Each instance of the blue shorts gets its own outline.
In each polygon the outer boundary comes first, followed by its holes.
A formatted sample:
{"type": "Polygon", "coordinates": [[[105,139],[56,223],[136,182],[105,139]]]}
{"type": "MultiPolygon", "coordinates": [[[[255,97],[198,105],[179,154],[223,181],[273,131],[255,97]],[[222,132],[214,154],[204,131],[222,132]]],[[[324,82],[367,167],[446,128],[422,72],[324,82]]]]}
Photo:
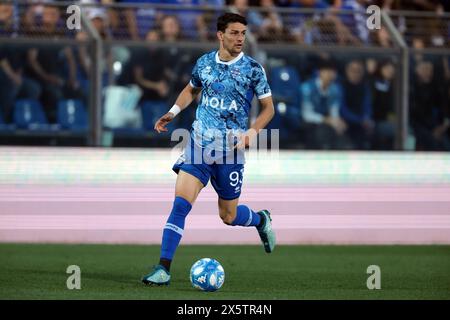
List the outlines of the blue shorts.
{"type": "Polygon", "coordinates": [[[223,154],[212,152],[208,152],[207,150],[196,145],[191,138],[188,143],[183,153],[172,168],[174,172],[178,174],[179,170],[185,171],[199,179],[205,187],[211,178],[211,184],[220,198],[226,200],[232,200],[240,197],[243,179],[244,165],[244,155],[242,150],[236,150],[223,154]]]}

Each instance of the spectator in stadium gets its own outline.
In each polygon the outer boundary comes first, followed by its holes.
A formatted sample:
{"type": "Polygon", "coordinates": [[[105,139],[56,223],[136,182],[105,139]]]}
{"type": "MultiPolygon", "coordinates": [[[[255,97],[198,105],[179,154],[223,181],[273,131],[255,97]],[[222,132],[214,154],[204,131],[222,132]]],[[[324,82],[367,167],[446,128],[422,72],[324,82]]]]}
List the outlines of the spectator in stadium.
{"type": "Polygon", "coordinates": [[[268,41],[285,40],[285,36],[288,32],[284,30],[283,23],[281,17],[277,11],[273,0],[260,0],[259,4],[262,9],[260,12],[262,17],[262,22],[258,31],[257,32],[257,36],[259,41],[268,41]]]}
{"type": "Polygon", "coordinates": [[[305,132],[307,132],[307,147],[313,149],[341,149],[346,147],[346,141],[345,132],[347,128],[347,124],[340,116],[340,112],[342,97],[342,90],[336,82],[337,71],[335,65],[330,61],[322,61],[319,67],[317,76],[302,84],[301,88],[302,104],[301,102],[302,117],[305,124],[305,132]]]}
{"type": "Polygon", "coordinates": [[[230,11],[241,15],[246,17],[249,24],[249,28],[252,33],[257,34],[262,26],[263,22],[263,18],[259,12],[250,8],[248,0],[232,0],[229,5],[230,11]]]}
{"type": "Polygon", "coordinates": [[[17,35],[17,31],[18,27],[17,19],[15,19],[14,12],[14,6],[12,2],[7,2],[5,3],[0,3],[0,36],[5,36],[12,37],[17,35]]]}
{"type": "MultiPolygon", "coordinates": [[[[164,71],[164,77],[167,81],[168,85],[167,101],[172,101],[176,100],[178,94],[184,87],[191,77],[192,65],[195,64],[196,50],[191,48],[186,48],[174,45],[175,46],[164,46],[158,49],[161,53],[158,54],[162,56],[160,62],[165,66],[164,71]]],[[[161,41],[168,42],[174,42],[181,38],[181,32],[178,20],[175,16],[167,15],[162,20],[161,37],[161,41]]],[[[186,112],[186,117],[179,119],[179,126],[188,128],[195,116],[195,108],[189,108],[186,112]]]]}
{"type": "Polygon", "coordinates": [[[97,6],[87,6],[83,8],[84,12],[89,16],[91,11],[104,11],[105,18],[108,22],[109,29],[112,37],[120,39],[126,38],[127,39],[132,38],[126,23],[126,18],[124,15],[124,10],[119,7],[107,7],[107,5],[112,5],[116,1],[112,0],[80,0],[81,3],[93,4],[97,4],[97,6]]]}
{"type": "MultiPolygon", "coordinates": [[[[58,101],[64,98],[76,98],[80,97],[81,93],[78,82],[76,78],[76,64],[74,55],[72,49],[67,46],[62,48],[58,45],[49,45],[47,41],[28,50],[27,55],[27,61],[31,71],[31,75],[33,79],[39,82],[42,87],[41,101],[50,122],[56,121],[56,109],[58,101]]],[[[61,24],[60,7],[53,5],[47,4],[43,6],[42,18],[42,22],[36,30],[35,33],[46,39],[50,38],[57,39],[62,38],[65,33],[65,28],[61,28],[61,24]]]]}
{"type": "Polygon", "coordinates": [[[169,85],[166,76],[167,70],[167,66],[165,62],[165,50],[159,50],[155,45],[155,40],[161,39],[159,34],[155,34],[154,32],[148,32],[146,40],[146,47],[139,51],[135,51],[132,60],[134,62],[133,71],[133,76],[134,82],[140,86],[143,91],[142,100],[148,100],[159,101],[168,99],[169,85]]]}
{"type": "MultiPolygon", "coordinates": [[[[369,42],[376,46],[380,48],[392,48],[393,44],[392,40],[386,27],[382,26],[380,27],[382,28],[373,30],[370,34],[370,38],[369,42]]],[[[377,56],[371,56],[366,59],[366,69],[368,77],[373,77],[378,69],[380,64],[386,58],[377,56]]]]}
{"type": "Polygon", "coordinates": [[[203,41],[216,41],[216,34],[214,31],[216,27],[216,23],[217,19],[222,13],[222,9],[226,4],[225,0],[200,0],[200,5],[210,7],[207,9],[202,11],[197,17],[196,22],[196,26],[199,39],[203,41]]]}
{"type": "Polygon", "coordinates": [[[33,26],[37,25],[39,20],[40,20],[43,10],[43,2],[30,1],[29,2],[26,7],[22,7],[23,12],[22,14],[21,23],[23,23],[23,30],[25,34],[31,34],[33,29],[33,26]]]}
{"type": "Polygon", "coordinates": [[[182,38],[182,34],[180,26],[180,23],[177,17],[173,15],[166,15],[162,17],[161,24],[161,40],[167,42],[176,42],[176,41],[181,39],[182,38]]]}
{"type": "MultiPolygon", "coordinates": [[[[109,71],[113,70],[113,63],[117,60],[121,60],[120,56],[123,48],[117,45],[112,47],[108,46],[104,46],[103,51],[102,49],[103,58],[99,61],[102,74],[102,86],[106,86],[112,84],[114,81],[114,74],[109,71]]],[[[89,77],[89,73],[92,67],[91,55],[89,53],[86,43],[84,42],[88,37],[87,33],[82,31],[77,34],[77,38],[82,44],[78,46],[77,51],[78,64],[82,67],[79,70],[79,77],[84,84],[86,89],[89,77]]],[[[101,8],[95,8],[88,11],[87,16],[98,33],[103,40],[110,40],[112,37],[109,26],[107,11],[101,8]]],[[[125,55],[129,54],[127,49],[123,49],[126,51],[125,55]]]]}
{"type": "Polygon", "coordinates": [[[332,5],[322,0],[296,0],[291,3],[291,7],[305,9],[312,9],[323,10],[319,13],[296,13],[288,14],[287,17],[290,21],[285,25],[290,27],[292,35],[293,35],[297,42],[309,44],[317,43],[318,44],[328,43],[345,45],[346,44],[359,44],[361,42],[341,20],[340,15],[333,10],[337,8],[335,3],[332,5]]]}
{"type": "Polygon", "coordinates": [[[217,18],[220,14],[217,10],[213,9],[209,9],[202,12],[202,14],[198,16],[196,23],[197,23],[197,28],[199,39],[202,41],[213,41],[216,39],[216,35],[214,31],[213,33],[214,28],[217,18]]]}
{"type": "Polygon", "coordinates": [[[89,11],[92,10],[96,11],[100,10],[104,11],[105,20],[107,20],[108,25],[110,34],[112,38],[117,39],[128,39],[132,38],[129,26],[127,17],[127,13],[128,9],[124,9],[120,7],[108,6],[107,8],[106,5],[110,5],[114,4],[115,0],[81,0],[82,3],[98,4],[98,6],[91,6],[84,9],[89,17],[89,11]]]}
{"type": "Polygon", "coordinates": [[[0,110],[6,123],[12,121],[12,112],[15,100],[21,98],[38,100],[41,93],[41,86],[34,80],[25,75],[24,61],[26,61],[26,48],[19,46],[14,46],[11,45],[0,48],[0,106],[4,110],[0,110]]]}
{"type": "MultiPolygon", "coordinates": [[[[130,59],[124,63],[121,73],[116,80],[116,84],[120,86],[127,86],[136,83],[134,74],[134,70],[135,66],[141,63],[137,60],[141,58],[142,53],[143,49],[139,46],[135,47],[133,46],[129,48],[130,50],[130,59]]],[[[147,43],[155,43],[161,40],[160,37],[160,33],[157,29],[153,29],[148,31],[145,38],[147,43]]]]}
{"type": "Polygon", "coordinates": [[[151,30],[157,27],[158,22],[157,22],[160,16],[155,8],[148,6],[142,6],[149,4],[149,5],[154,4],[156,5],[162,2],[159,0],[116,0],[120,3],[133,4],[140,7],[125,7],[123,11],[123,16],[125,20],[125,25],[127,30],[127,34],[129,34],[132,40],[139,40],[146,37],[146,34],[151,30]]]}
{"type": "Polygon", "coordinates": [[[446,100],[441,86],[437,85],[434,75],[434,68],[431,61],[425,60],[418,63],[415,67],[415,71],[413,85],[411,89],[410,106],[411,118],[411,122],[416,140],[416,150],[450,151],[450,142],[447,135],[450,124],[448,120],[448,106],[445,105],[446,100]]]}
{"type": "Polygon", "coordinates": [[[394,45],[391,38],[389,32],[385,26],[381,26],[380,29],[375,29],[371,34],[373,38],[373,42],[378,46],[384,48],[390,48],[394,45]]]}
{"type": "MultiPolygon", "coordinates": [[[[425,35],[433,46],[443,46],[448,36],[447,30],[444,22],[439,19],[419,18],[413,15],[405,16],[402,28],[404,32],[404,35],[408,43],[411,44],[411,39],[416,35],[425,35]]],[[[448,0],[444,1],[440,0],[385,0],[384,9],[393,10],[418,11],[423,11],[434,12],[439,15],[442,14],[448,4],[444,5],[448,0]]]]}
{"type": "Polygon", "coordinates": [[[203,13],[203,11],[196,9],[195,6],[220,6],[224,5],[224,0],[164,0],[120,0],[120,2],[140,5],[135,8],[125,8],[124,14],[128,31],[132,39],[137,40],[146,37],[147,32],[153,29],[160,28],[162,17],[166,15],[172,15],[177,17],[186,37],[190,39],[195,39],[199,38],[204,40],[209,37],[205,29],[208,25],[207,17],[203,13]],[[167,8],[158,8],[157,5],[173,5],[175,9],[167,8]],[[182,10],[181,6],[191,6],[182,10]],[[145,4],[154,5],[156,6],[141,6],[145,4]]]}
{"type": "Polygon", "coordinates": [[[431,53],[426,53],[425,48],[432,46],[431,39],[420,35],[416,35],[412,37],[412,46],[410,62],[409,66],[410,70],[409,71],[411,75],[415,73],[415,66],[421,62],[426,60],[431,62],[433,65],[433,74],[434,78],[437,83],[445,83],[445,62],[442,55],[439,55],[431,53]]]}
{"type": "Polygon", "coordinates": [[[395,67],[394,62],[390,59],[386,59],[377,64],[377,68],[372,78],[370,77],[371,81],[373,108],[373,119],[375,122],[375,127],[373,139],[372,149],[379,150],[389,150],[393,149],[393,145],[395,133],[394,112],[395,100],[394,89],[395,67]]]}
{"type": "MultiPolygon", "coordinates": [[[[310,13],[298,12],[291,12],[283,14],[283,23],[289,31],[291,36],[295,42],[302,43],[312,43],[311,36],[311,29],[318,20],[322,19],[322,15],[318,14],[314,15],[310,13]]],[[[303,8],[322,9],[326,9],[330,6],[327,3],[321,0],[293,0],[283,4],[283,6],[290,8],[303,9],[303,8]]]]}
{"type": "MultiPolygon", "coordinates": [[[[194,63],[191,53],[192,50],[182,48],[178,46],[165,46],[158,49],[161,52],[163,59],[159,62],[165,66],[164,73],[165,77],[170,85],[168,94],[172,99],[176,99],[176,96],[171,95],[178,95],[179,91],[183,89],[185,83],[189,81],[191,74],[192,63],[194,63]]],[[[176,16],[170,15],[162,17],[160,37],[160,40],[167,43],[174,43],[182,38],[180,26],[179,22],[176,16]]]]}
{"type": "Polygon", "coordinates": [[[370,0],[341,0],[339,9],[346,10],[351,10],[352,13],[339,14],[339,18],[348,29],[353,31],[353,35],[357,35],[359,40],[360,40],[364,43],[367,43],[370,35],[367,27],[367,23],[366,8],[373,2],[370,0]]]}
{"type": "Polygon", "coordinates": [[[161,10],[163,15],[173,15],[178,18],[181,28],[183,31],[183,36],[188,39],[193,39],[197,40],[199,38],[204,39],[206,29],[203,29],[208,26],[209,19],[217,18],[219,12],[215,12],[214,8],[225,5],[223,0],[167,0],[162,3],[167,4],[176,5],[177,9],[173,9],[165,8],[161,10]],[[213,11],[206,12],[197,7],[201,6],[209,6],[213,11]]]}
{"type": "Polygon", "coordinates": [[[354,59],[347,63],[345,70],[345,78],[342,83],[343,93],[343,98],[340,113],[341,117],[348,125],[347,135],[349,136],[354,148],[368,150],[370,149],[370,142],[374,127],[374,123],[372,120],[372,99],[369,85],[365,80],[365,71],[363,61],[354,59]]]}
{"type": "Polygon", "coordinates": [[[148,31],[145,37],[145,40],[149,42],[154,42],[161,41],[161,33],[160,31],[156,29],[153,29],[148,31]]]}

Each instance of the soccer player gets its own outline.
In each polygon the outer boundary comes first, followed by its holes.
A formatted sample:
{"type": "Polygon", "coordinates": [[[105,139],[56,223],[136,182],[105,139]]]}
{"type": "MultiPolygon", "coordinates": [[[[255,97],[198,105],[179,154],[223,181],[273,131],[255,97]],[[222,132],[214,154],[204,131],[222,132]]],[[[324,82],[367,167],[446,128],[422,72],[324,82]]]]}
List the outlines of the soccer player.
{"type": "Polygon", "coordinates": [[[244,164],[243,155],[245,148],[269,122],[275,114],[271,93],[263,67],[253,59],[245,55],[242,51],[246,35],[247,20],[238,14],[226,13],[217,19],[217,37],[220,43],[220,48],[199,58],[193,68],[191,80],[179,95],[173,107],[155,123],[155,129],[158,133],[167,131],[166,125],[193,101],[201,91],[201,99],[198,106],[189,139],[183,154],[173,166],[173,170],[178,174],[175,189],[175,198],[172,210],[163,231],[160,260],[150,273],[142,278],[144,284],[168,285],[170,281],[170,267],[174,254],[183,234],[185,219],[198,195],[210,180],[219,197],[218,204],[220,217],[226,225],[237,226],[256,227],[266,253],[273,252],[275,245],[275,235],[272,229],[270,212],[266,210],[256,212],[244,205],[238,205],[242,185],[244,164]],[[255,94],[261,104],[261,112],[247,131],[250,105],[255,94]]]}

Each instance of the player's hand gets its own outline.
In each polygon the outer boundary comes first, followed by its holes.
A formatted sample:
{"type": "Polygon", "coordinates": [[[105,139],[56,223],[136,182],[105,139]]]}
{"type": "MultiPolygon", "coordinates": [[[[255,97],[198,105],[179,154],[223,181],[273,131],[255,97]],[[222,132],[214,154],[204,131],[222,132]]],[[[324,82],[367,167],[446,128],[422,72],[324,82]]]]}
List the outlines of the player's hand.
{"type": "Polygon", "coordinates": [[[159,133],[163,132],[167,132],[168,130],[165,126],[170,122],[173,120],[174,116],[171,112],[168,112],[160,118],[159,118],[155,124],[154,129],[159,133]]]}
{"type": "Polygon", "coordinates": [[[237,149],[245,149],[245,148],[250,146],[251,142],[256,138],[257,134],[256,130],[252,129],[250,129],[243,133],[238,136],[238,142],[235,146],[234,148],[237,149]]]}

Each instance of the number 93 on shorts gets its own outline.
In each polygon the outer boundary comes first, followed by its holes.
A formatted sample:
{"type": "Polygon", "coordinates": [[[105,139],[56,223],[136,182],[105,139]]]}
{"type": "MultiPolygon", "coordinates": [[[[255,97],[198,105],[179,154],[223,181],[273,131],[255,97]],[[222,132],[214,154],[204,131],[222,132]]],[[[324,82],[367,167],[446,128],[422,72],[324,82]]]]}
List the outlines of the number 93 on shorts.
{"type": "Polygon", "coordinates": [[[240,196],[243,180],[244,168],[244,164],[216,164],[218,163],[208,164],[204,163],[196,164],[188,163],[181,160],[176,162],[172,169],[177,173],[181,170],[186,172],[198,178],[205,187],[210,180],[213,187],[220,198],[226,200],[230,200],[238,198],[240,196]]]}

